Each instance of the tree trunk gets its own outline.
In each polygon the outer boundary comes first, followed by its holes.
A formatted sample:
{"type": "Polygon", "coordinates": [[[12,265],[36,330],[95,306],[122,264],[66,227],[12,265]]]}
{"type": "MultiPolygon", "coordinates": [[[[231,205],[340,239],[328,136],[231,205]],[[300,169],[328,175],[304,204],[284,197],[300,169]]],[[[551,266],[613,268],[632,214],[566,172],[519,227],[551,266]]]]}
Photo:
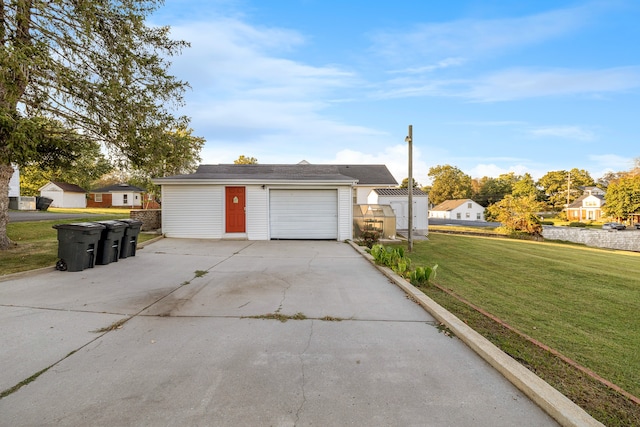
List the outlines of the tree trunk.
{"type": "Polygon", "coordinates": [[[9,164],[0,164],[0,250],[6,250],[14,245],[12,241],[8,238],[7,231],[9,203],[9,198],[8,193],[9,187],[9,183],[14,171],[13,167],[9,164]]]}

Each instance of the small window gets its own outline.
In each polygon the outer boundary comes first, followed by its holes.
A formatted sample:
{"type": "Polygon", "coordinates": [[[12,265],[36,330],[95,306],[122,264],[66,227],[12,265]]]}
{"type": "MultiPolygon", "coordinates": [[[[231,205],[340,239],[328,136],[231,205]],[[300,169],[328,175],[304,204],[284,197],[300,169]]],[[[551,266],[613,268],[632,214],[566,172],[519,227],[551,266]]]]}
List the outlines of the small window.
{"type": "Polygon", "coordinates": [[[468,211],[465,216],[467,217],[465,218],[470,218],[470,214],[468,211]]]}
{"type": "Polygon", "coordinates": [[[102,194],[100,193],[98,193],[94,195],[94,201],[97,202],[102,202],[102,194]]]}
{"type": "Polygon", "coordinates": [[[472,203],[468,203],[467,205],[468,209],[471,209],[472,207],[472,203]]]}
{"type": "Polygon", "coordinates": [[[476,218],[477,220],[481,220],[482,219],[481,217],[481,213],[478,212],[476,218]]]}
{"type": "Polygon", "coordinates": [[[123,196],[123,204],[128,204],[128,196],[129,195],[125,194],[123,196]]]}
{"type": "Polygon", "coordinates": [[[457,219],[461,219],[461,213],[457,213],[456,215],[457,219]]]}

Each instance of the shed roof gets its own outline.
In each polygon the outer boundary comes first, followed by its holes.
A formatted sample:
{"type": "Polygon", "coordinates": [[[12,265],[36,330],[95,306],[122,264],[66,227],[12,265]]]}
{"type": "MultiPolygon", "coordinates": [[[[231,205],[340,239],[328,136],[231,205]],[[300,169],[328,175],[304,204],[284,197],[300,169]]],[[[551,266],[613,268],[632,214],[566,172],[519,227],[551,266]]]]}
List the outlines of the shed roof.
{"type": "Polygon", "coordinates": [[[430,211],[449,211],[454,209],[466,203],[472,202],[478,204],[470,199],[455,199],[453,200],[447,200],[433,207],[430,211]]]}
{"type": "MultiPolygon", "coordinates": [[[[373,190],[379,195],[388,196],[408,196],[408,188],[377,188],[373,190]]],[[[413,196],[424,197],[428,196],[428,194],[421,190],[414,187],[412,194],[413,196]]]]}
{"type": "MultiPolygon", "coordinates": [[[[72,184],[59,181],[51,181],[49,182],[55,185],[65,192],[76,193],[86,193],[86,190],[79,186],[75,184],[72,184]]],[[[45,184],[45,186],[41,187],[40,190],[41,190],[48,184],[45,184]]]]}
{"type": "Polygon", "coordinates": [[[140,193],[145,192],[145,190],[139,187],[130,185],[126,183],[121,183],[119,184],[115,184],[95,189],[89,191],[92,193],[115,193],[113,192],[140,193]]]}

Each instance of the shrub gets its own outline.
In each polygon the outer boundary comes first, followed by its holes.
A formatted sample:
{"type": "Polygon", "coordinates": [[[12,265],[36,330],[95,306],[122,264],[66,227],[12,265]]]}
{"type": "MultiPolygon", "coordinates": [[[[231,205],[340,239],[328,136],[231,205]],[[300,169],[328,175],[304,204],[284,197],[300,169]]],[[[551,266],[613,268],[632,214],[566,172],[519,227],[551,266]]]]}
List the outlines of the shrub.
{"type": "Polygon", "coordinates": [[[542,226],[543,225],[552,225],[552,226],[556,224],[552,221],[544,220],[540,222],[542,226]]]}
{"type": "Polygon", "coordinates": [[[374,247],[372,246],[378,243],[381,234],[379,231],[375,230],[366,230],[361,233],[361,241],[363,245],[369,248],[370,248],[374,247]]]}
{"type": "Polygon", "coordinates": [[[569,222],[569,227],[586,227],[587,225],[587,224],[580,222],[571,222],[570,224],[569,222]]]}
{"type": "Polygon", "coordinates": [[[421,286],[426,285],[431,277],[432,274],[435,279],[436,270],[438,266],[437,264],[432,267],[418,267],[413,271],[409,273],[409,279],[411,284],[415,286],[421,286]]]}

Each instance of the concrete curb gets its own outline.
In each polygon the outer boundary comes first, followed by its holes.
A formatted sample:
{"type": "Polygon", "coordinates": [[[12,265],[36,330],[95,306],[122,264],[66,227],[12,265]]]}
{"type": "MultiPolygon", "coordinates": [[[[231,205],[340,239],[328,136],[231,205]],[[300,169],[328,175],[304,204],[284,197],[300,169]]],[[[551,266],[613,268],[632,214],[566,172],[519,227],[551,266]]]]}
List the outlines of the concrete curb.
{"type": "Polygon", "coordinates": [[[501,350],[485,338],[390,269],[376,264],[372,256],[361,247],[349,240],[350,245],[394,283],[402,289],[436,319],[447,326],[457,337],[473,350],[552,417],[563,426],[570,427],[604,426],[576,404],[501,350]]]}
{"type": "Polygon", "coordinates": [[[23,278],[25,277],[29,277],[45,273],[55,271],[55,266],[49,266],[51,267],[46,267],[8,274],[0,276],[0,282],[23,278]]]}

